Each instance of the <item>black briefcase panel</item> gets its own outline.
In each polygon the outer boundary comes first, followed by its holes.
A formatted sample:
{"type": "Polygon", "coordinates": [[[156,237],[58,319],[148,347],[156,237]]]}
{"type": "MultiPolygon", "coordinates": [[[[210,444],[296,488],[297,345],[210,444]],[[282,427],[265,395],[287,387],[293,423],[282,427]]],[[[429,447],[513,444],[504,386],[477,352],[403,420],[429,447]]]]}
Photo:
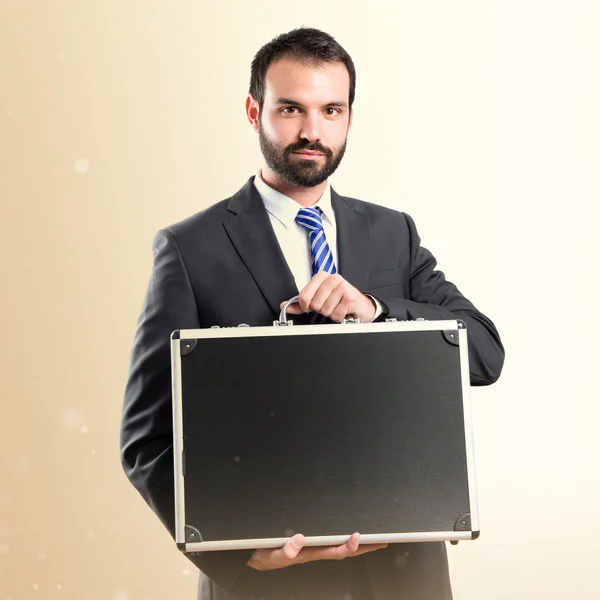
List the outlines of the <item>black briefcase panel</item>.
{"type": "Polygon", "coordinates": [[[471,540],[479,535],[469,400],[469,376],[466,327],[462,321],[396,321],[294,326],[284,316],[271,327],[237,327],[174,331],[171,337],[175,487],[176,543],[185,552],[282,546],[294,533],[303,533],[308,545],[337,545],[345,543],[354,531],[361,533],[361,543],[471,540]]]}

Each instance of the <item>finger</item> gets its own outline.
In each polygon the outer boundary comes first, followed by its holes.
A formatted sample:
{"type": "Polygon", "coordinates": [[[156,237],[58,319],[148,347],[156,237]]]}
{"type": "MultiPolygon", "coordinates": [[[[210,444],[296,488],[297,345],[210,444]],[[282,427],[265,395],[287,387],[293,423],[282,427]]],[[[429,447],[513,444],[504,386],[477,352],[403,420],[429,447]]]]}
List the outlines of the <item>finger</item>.
{"type": "Polygon", "coordinates": [[[347,318],[353,314],[350,303],[345,295],[341,295],[336,306],[329,315],[330,321],[341,323],[343,319],[347,318]]]}
{"type": "MultiPolygon", "coordinates": [[[[288,305],[286,312],[296,314],[301,314],[302,310],[297,302],[288,305]]],[[[280,309],[283,309],[284,307],[288,302],[289,301],[282,301],[280,304],[280,309]]]]}
{"type": "Polygon", "coordinates": [[[306,549],[305,552],[314,551],[315,557],[311,557],[312,560],[321,560],[325,559],[334,560],[339,560],[353,555],[359,547],[359,533],[354,533],[346,543],[340,546],[330,546],[323,548],[306,549]]]}
{"type": "MultiPolygon", "coordinates": [[[[332,312],[329,319],[340,322],[344,319],[356,313],[360,305],[360,299],[368,300],[369,304],[372,304],[372,301],[368,299],[359,292],[353,286],[346,282],[342,289],[342,295],[336,308],[332,312]]],[[[364,313],[367,311],[361,311],[364,313]]]]}
{"type": "Polygon", "coordinates": [[[298,294],[300,306],[303,312],[310,312],[310,306],[315,294],[322,284],[331,274],[321,271],[313,276],[306,286],[298,294]]]}
{"type": "MultiPolygon", "coordinates": [[[[345,545],[347,549],[351,552],[355,552],[358,549],[360,541],[360,535],[358,532],[354,532],[356,533],[353,533],[348,541],[345,545]]],[[[344,547],[343,545],[342,548],[344,547]]]]}
{"type": "Polygon", "coordinates": [[[341,321],[354,313],[352,306],[348,301],[346,296],[342,296],[334,310],[333,310],[329,316],[330,319],[335,322],[341,322],[341,321]]]}
{"type": "Polygon", "coordinates": [[[381,544],[361,544],[358,548],[351,556],[357,556],[374,551],[385,548],[389,545],[386,543],[381,544]]]}
{"type": "Polygon", "coordinates": [[[319,289],[316,293],[311,304],[311,309],[327,317],[328,317],[338,308],[339,304],[343,297],[346,283],[339,275],[333,275],[323,282],[319,289]]]}
{"type": "Polygon", "coordinates": [[[360,545],[354,550],[352,550],[353,545],[349,546],[346,544],[342,546],[327,548],[323,554],[319,559],[331,559],[340,560],[345,558],[352,557],[371,552],[387,547],[387,544],[364,544],[360,545]]]}
{"type": "Polygon", "coordinates": [[[340,285],[345,280],[338,274],[326,274],[325,276],[320,278],[320,284],[317,290],[315,291],[311,305],[311,309],[318,310],[330,295],[332,291],[340,285]]]}
{"type": "Polygon", "coordinates": [[[364,544],[360,544],[360,535],[356,533],[351,536],[351,537],[346,544],[338,547],[333,547],[339,557],[358,556],[358,555],[377,550],[382,549],[389,545],[386,543],[364,544]]]}
{"type": "Polygon", "coordinates": [[[283,547],[274,551],[271,558],[275,564],[284,564],[295,559],[303,548],[305,541],[303,534],[297,534],[285,543],[283,547]]]}
{"type": "Polygon", "coordinates": [[[307,562],[321,560],[341,560],[350,557],[356,556],[388,547],[388,543],[374,544],[367,544],[359,545],[359,534],[354,534],[348,542],[341,546],[313,547],[305,547],[300,556],[303,562],[307,562]]]}
{"type": "Polygon", "coordinates": [[[299,304],[294,303],[296,304],[289,305],[285,312],[288,314],[301,314],[303,313],[302,309],[299,304]]]}

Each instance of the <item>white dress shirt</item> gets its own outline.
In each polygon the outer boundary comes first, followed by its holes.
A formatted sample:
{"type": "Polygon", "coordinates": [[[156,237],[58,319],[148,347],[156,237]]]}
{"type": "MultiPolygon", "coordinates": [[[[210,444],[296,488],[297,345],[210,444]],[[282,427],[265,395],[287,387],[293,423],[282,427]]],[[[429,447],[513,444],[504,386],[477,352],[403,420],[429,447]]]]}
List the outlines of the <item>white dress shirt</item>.
{"type": "MultiPolygon", "coordinates": [[[[308,283],[312,277],[312,255],[308,233],[295,219],[301,207],[297,202],[272,188],[265,183],[259,170],[254,180],[254,184],[262,199],[269,216],[271,224],[285,259],[292,273],[298,290],[302,290],[308,283]]],[[[333,256],[334,264],[338,267],[337,233],[335,216],[331,203],[331,189],[328,181],[327,185],[321,197],[313,207],[319,207],[322,212],[322,219],[325,237],[333,256]]],[[[371,296],[376,304],[376,310],[373,320],[377,318],[382,312],[382,304],[375,298],[371,296]]]]}

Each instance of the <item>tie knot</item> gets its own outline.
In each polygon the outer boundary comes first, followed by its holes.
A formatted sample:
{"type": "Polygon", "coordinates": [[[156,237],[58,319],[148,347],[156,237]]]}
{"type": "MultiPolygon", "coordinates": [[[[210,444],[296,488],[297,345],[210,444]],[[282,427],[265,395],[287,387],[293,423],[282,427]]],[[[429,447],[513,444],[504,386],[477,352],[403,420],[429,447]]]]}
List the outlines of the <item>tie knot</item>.
{"type": "Polygon", "coordinates": [[[320,208],[306,207],[299,210],[296,217],[296,221],[309,232],[324,230],[321,216],[322,212],[320,208]]]}

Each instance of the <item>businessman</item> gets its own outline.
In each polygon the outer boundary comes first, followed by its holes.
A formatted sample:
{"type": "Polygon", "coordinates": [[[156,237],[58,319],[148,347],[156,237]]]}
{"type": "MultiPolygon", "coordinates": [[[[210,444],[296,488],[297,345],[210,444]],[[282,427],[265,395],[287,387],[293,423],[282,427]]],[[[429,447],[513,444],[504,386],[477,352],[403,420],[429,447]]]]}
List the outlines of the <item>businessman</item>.
{"type": "MultiPolygon", "coordinates": [[[[391,317],[399,319],[461,319],[467,324],[471,385],[490,385],[498,379],[503,365],[504,350],[495,326],[438,270],[432,253],[421,246],[415,223],[408,214],[338,194],[328,182],[343,158],[352,121],[356,74],[351,57],[329,34],[304,27],[279,36],[261,48],[252,61],[250,87],[245,107],[248,120],[258,138],[265,162],[237,193],[186,219],[157,232],[153,243],[154,263],[134,341],[122,415],[121,452],[123,467],[132,483],[174,537],[173,464],[169,336],[173,330],[248,324],[252,326],[271,325],[284,302],[299,293],[299,303],[290,307],[296,325],[339,321],[351,315],[366,323],[391,317]]],[[[333,547],[305,547],[302,534],[294,535],[282,548],[198,553],[187,556],[200,569],[198,600],[321,600],[446,600],[452,598],[445,544],[441,542],[380,545],[360,545],[360,532],[355,532],[344,545],[333,547]]]]}

